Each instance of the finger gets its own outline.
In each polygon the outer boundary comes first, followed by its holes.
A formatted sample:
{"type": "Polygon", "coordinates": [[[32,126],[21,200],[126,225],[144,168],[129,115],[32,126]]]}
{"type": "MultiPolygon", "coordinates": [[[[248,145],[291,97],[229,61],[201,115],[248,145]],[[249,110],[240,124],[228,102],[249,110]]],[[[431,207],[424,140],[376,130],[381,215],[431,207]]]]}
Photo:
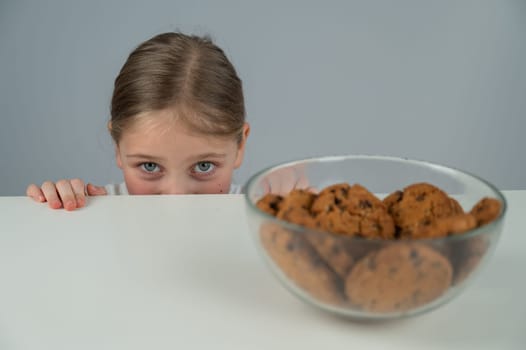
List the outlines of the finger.
{"type": "Polygon", "coordinates": [[[69,180],[61,180],[56,183],[56,189],[61,200],[64,208],[69,211],[77,208],[77,204],[73,188],[69,180]]]}
{"type": "Polygon", "coordinates": [[[297,188],[298,176],[295,167],[287,167],[279,170],[276,174],[277,178],[276,179],[276,189],[280,195],[284,195],[288,194],[293,189],[297,188]]]}
{"type": "Polygon", "coordinates": [[[291,170],[288,168],[281,168],[283,169],[278,169],[273,172],[269,174],[263,179],[262,184],[263,189],[264,193],[270,193],[278,195],[284,195],[288,193],[294,186],[295,181],[291,175],[291,170]]]}
{"type": "Polygon", "coordinates": [[[311,186],[310,186],[305,189],[305,190],[314,194],[319,194],[319,192],[320,192],[318,188],[311,186]]]}
{"type": "Polygon", "coordinates": [[[57,192],[57,189],[54,183],[50,181],[47,181],[42,184],[41,189],[44,195],[45,199],[48,203],[50,208],[54,209],[58,209],[62,207],[62,202],[57,192]]]}
{"type": "Polygon", "coordinates": [[[74,179],[70,180],[70,184],[72,188],[76,202],[76,208],[80,208],[84,206],[86,201],[86,194],[84,182],[80,179],[76,178],[78,179],[74,179]]]}
{"type": "Polygon", "coordinates": [[[38,202],[45,202],[46,200],[42,191],[39,187],[34,184],[32,184],[28,186],[26,190],[26,195],[34,200],[38,202]]]}
{"type": "Polygon", "coordinates": [[[90,183],[89,182],[86,188],[87,190],[87,194],[90,196],[94,196],[107,195],[107,192],[105,188],[101,186],[96,186],[90,183]]]}
{"type": "Polygon", "coordinates": [[[272,190],[270,182],[268,178],[269,177],[266,177],[262,179],[261,184],[263,195],[270,193],[272,193],[272,190]]]}
{"type": "Polygon", "coordinates": [[[309,182],[308,176],[305,174],[305,170],[301,167],[298,167],[295,169],[296,173],[296,180],[295,188],[305,189],[309,189],[312,188],[312,187],[309,182]]]}

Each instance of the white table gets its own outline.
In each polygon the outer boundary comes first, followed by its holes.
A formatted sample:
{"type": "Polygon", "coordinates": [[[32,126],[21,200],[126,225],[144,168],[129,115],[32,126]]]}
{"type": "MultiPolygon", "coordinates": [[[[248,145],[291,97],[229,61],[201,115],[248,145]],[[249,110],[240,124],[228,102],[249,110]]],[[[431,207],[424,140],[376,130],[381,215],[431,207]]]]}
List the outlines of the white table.
{"type": "Polygon", "coordinates": [[[526,191],[507,191],[509,210],[503,234],[495,253],[484,270],[459,297],[433,312],[401,321],[376,324],[360,324],[327,314],[299,301],[278,283],[263,263],[248,232],[242,195],[128,197],[98,197],[90,199],[86,208],[74,212],[54,211],[23,197],[0,197],[0,349],[53,349],[236,349],[526,349],[526,191]]]}

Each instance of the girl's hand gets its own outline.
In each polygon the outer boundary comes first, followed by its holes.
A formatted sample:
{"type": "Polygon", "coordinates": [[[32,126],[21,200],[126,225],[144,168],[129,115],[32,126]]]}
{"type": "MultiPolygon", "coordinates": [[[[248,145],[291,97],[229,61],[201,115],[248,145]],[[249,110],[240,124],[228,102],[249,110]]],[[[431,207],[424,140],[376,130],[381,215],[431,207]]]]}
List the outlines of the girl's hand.
{"type": "Polygon", "coordinates": [[[270,193],[284,196],[294,189],[302,189],[314,193],[318,193],[317,189],[309,184],[309,181],[302,165],[295,165],[276,170],[267,175],[262,181],[264,189],[264,193],[270,193]]]}
{"type": "Polygon", "coordinates": [[[48,202],[50,208],[55,209],[63,208],[69,211],[85,206],[86,200],[86,195],[93,196],[102,195],[106,195],[107,193],[104,187],[96,186],[88,183],[87,187],[81,179],[64,179],[55,183],[48,181],[44,182],[40,188],[34,184],[29,185],[26,191],[26,195],[38,202],[48,202]]]}

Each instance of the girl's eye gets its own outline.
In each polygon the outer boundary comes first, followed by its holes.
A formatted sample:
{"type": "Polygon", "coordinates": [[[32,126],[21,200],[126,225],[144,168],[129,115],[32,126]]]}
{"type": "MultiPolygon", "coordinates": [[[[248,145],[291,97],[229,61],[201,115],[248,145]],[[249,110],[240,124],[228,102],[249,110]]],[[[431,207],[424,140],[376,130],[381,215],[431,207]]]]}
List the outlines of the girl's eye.
{"type": "Polygon", "coordinates": [[[215,166],[213,163],[209,162],[200,162],[195,165],[193,170],[194,170],[195,173],[199,173],[204,174],[209,173],[214,170],[215,166]]]}
{"type": "Polygon", "coordinates": [[[141,168],[146,172],[150,173],[154,173],[160,171],[160,170],[159,166],[155,163],[151,162],[146,162],[141,164],[141,168]]]}

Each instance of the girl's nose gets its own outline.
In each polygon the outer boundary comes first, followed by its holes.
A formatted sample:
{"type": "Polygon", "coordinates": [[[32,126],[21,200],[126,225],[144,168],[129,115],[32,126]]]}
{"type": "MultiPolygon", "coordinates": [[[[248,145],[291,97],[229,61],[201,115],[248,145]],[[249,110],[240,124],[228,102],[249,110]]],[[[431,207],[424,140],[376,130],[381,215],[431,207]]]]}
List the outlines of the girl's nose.
{"type": "Polygon", "coordinates": [[[173,180],[169,182],[168,182],[164,188],[163,189],[161,194],[187,194],[191,193],[190,189],[187,184],[186,185],[184,181],[177,180],[173,180]]]}

